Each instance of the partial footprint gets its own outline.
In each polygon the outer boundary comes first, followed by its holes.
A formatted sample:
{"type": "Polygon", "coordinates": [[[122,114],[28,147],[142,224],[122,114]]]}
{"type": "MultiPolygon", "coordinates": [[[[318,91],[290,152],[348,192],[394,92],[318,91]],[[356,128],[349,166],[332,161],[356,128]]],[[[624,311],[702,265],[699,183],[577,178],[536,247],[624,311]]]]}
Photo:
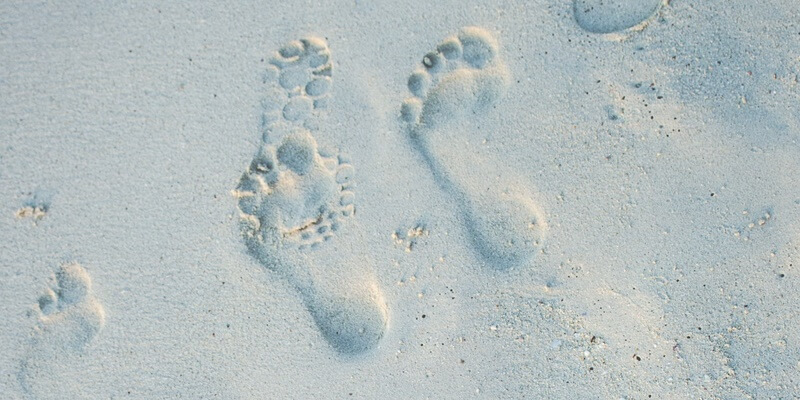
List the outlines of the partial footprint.
{"type": "Polygon", "coordinates": [[[594,33],[609,33],[618,32],[638,26],[649,20],[666,0],[574,0],[573,12],[578,25],[586,31],[594,33]]]}
{"type": "Polygon", "coordinates": [[[459,206],[460,214],[475,248],[490,267],[504,269],[524,263],[538,250],[547,231],[547,227],[543,214],[524,185],[517,182],[513,173],[506,171],[499,173],[500,179],[487,171],[502,169],[501,165],[490,166],[478,160],[473,147],[458,151],[452,150],[471,138],[474,145],[480,138],[475,126],[483,115],[489,113],[506,91],[510,81],[510,75],[500,56],[498,43],[490,33],[480,28],[468,27],[439,44],[436,49],[423,57],[422,66],[409,77],[408,86],[412,96],[405,100],[401,108],[401,116],[408,125],[410,137],[429,165],[441,187],[453,197],[459,206]]]}
{"type": "Polygon", "coordinates": [[[372,274],[372,267],[356,254],[347,253],[342,249],[353,244],[344,234],[358,230],[352,220],[355,213],[354,170],[346,156],[320,147],[312,133],[318,131],[331,90],[332,65],[330,52],[324,39],[307,38],[302,40],[289,42],[273,55],[265,77],[268,92],[263,102],[263,134],[261,146],[247,170],[242,176],[234,193],[237,198],[242,222],[242,232],[250,254],[264,266],[283,275],[297,289],[325,338],[335,349],[344,354],[358,354],[375,347],[383,336],[387,322],[387,311],[372,274]]]}
{"type": "Polygon", "coordinates": [[[413,96],[404,101],[401,111],[404,120],[413,126],[415,135],[456,118],[462,118],[471,114],[485,113],[505,92],[510,79],[506,66],[499,58],[497,42],[491,34],[481,28],[466,27],[456,36],[448,38],[438,45],[436,50],[430,52],[423,57],[421,66],[409,77],[408,87],[413,96]],[[415,128],[423,126],[424,130],[415,128]]]}
{"type": "Polygon", "coordinates": [[[24,392],[29,396],[36,399],[49,398],[64,398],[57,392],[52,392],[52,383],[59,380],[58,374],[53,373],[61,368],[68,368],[70,361],[80,356],[105,324],[105,311],[93,294],[91,279],[86,270],[76,263],[63,265],[55,275],[55,287],[47,290],[39,299],[36,311],[38,315],[38,323],[33,333],[26,358],[22,362],[18,377],[24,392]]]}

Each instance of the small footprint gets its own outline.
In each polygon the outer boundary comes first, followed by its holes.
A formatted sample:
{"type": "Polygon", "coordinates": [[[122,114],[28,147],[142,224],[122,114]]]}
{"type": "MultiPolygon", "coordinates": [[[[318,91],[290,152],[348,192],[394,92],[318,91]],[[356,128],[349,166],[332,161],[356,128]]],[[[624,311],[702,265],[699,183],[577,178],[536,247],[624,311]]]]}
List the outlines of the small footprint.
{"type": "Polygon", "coordinates": [[[79,357],[105,325],[105,311],[93,294],[91,278],[83,267],[76,263],[62,265],[55,275],[55,287],[47,290],[38,300],[36,311],[38,315],[38,323],[32,335],[26,358],[22,362],[18,377],[24,392],[34,398],[61,398],[58,393],[48,392],[42,389],[53,386],[38,383],[51,382],[59,379],[53,372],[65,367],[71,357],[79,357]]]}
{"type": "Polygon", "coordinates": [[[387,311],[373,278],[371,267],[359,259],[345,265],[335,265],[337,248],[327,243],[343,233],[344,225],[357,229],[352,220],[355,213],[354,169],[346,155],[319,146],[312,132],[318,131],[320,119],[324,118],[331,91],[333,68],[330,51],[325,41],[318,38],[308,38],[287,43],[273,55],[264,77],[268,92],[262,102],[262,144],[234,191],[240,212],[242,233],[250,254],[265,267],[281,274],[297,289],[323,335],[336,350],[343,354],[358,354],[375,347],[383,336],[387,322],[387,311]]]}
{"type": "Polygon", "coordinates": [[[483,115],[489,113],[505,93],[511,79],[507,68],[500,56],[498,43],[490,33],[480,28],[468,27],[462,29],[457,35],[446,39],[422,58],[422,66],[412,73],[408,81],[408,87],[412,95],[403,102],[400,115],[407,125],[410,137],[428,164],[441,187],[454,198],[474,246],[487,264],[499,270],[518,265],[530,258],[540,247],[547,231],[547,226],[543,214],[523,185],[515,183],[513,173],[503,172],[498,182],[483,171],[486,166],[479,162],[476,154],[449,150],[470,135],[478,135],[474,127],[483,115]],[[487,184],[479,190],[473,188],[487,184]]]}
{"type": "Polygon", "coordinates": [[[19,219],[28,219],[32,221],[33,225],[37,225],[40,221],[46,217],[50,210],[52,196],[53,194],[46,190],[38,190],[35,192],[28,192],[27,195],[31,197],[24,202],[23,206],[16,211],[15,217],[19,219]]]}
{"type": "Polygon", "coordinates": [[[15,215],[18,219],[22,219],[29,218],[33,220],[34,225],[40,220],[44,218],[47,214],[47,208],[43,206],[33,206],[27,205],[17,210],[15,215]]]}
{"type": "Polygon", "coordinates": [[[574,0],[573,9],[576,21],[581,28],[589,32],[602,34],[618,32],[639,26],[654,16],[661,6],[666,3],[666,0],[574,0]]]}

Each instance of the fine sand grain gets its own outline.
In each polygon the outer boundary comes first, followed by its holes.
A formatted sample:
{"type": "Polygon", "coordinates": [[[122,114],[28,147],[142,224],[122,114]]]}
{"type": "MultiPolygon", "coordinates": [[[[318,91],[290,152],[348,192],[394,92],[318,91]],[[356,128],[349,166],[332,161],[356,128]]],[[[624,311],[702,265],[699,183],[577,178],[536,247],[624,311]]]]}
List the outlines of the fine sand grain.
{"type": "Polygon", "coordinates": [[[0,399],[790,399],[800,395],[800,92],[800,3],[795,1],[688,0],[306,1],[167,2],[162,5],[52,2],[0,3],[0,386],[0,399]]]}

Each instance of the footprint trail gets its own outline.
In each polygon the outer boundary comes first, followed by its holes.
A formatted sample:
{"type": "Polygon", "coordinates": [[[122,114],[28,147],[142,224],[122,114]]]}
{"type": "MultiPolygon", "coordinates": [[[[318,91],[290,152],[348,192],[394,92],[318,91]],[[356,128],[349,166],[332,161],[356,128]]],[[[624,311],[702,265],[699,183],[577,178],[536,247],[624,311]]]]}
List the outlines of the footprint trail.
{"type": "Polygon", "coordinates": [[[368,261],[352,256],[365,253],[358,245],[359,226],[353,221],[355,213],[354,169],[345,155],[319,146],[313,133],[318,131],[330,97],[333,67],[330,51],[324,39],[307,38],[287,43],[273,55],[264,77],[267,92],[262,102],[262,141],[257,153],[234,191],[241,217],[241,231],[249,252],[260,264],[286,278],[298,292],[325,339],[340,353],[351,355],[365,352],[377,346],[386,329],[388,314],[368,261]]]}
{"type": "Polygon", "coordinates": [[[70,364],[83,354],[86,348],[105,325],[105,311],[93,294],[91,278],[83,267],[76,263],[70,263],[62,266],[55,275],[55,287],[47,290],[38,300],[36,311],[38,315],[38,322],[31,337],[26,358],[22,361],[18,375],[18,379],[26,396],[37,399],[62,398],[64,394],[60,392],[52,392],[54,385],[63,380],[63,375],[68,375],[73,369],[70,364]]]}
{"type": "Polygon", "coordinates": [[[480,132],[476,132],[475,126],[486,114],[490,113],[507,90],[511,78],[507,68],[501,58],[497,41],[488,31],[475,27],[465,27],[455,36],[446,39],[423,57],[422,64],[408,79],[408,86],[411,96],[404,101],[401,107],[401,117],[407,125],[410,138],[427,163],[440,186],[457,204],[460,216],[474,247],[486,264],[495,269],[505,269],[520,265],[530,259],[540,248],[547,232],[547,225],[543,214],[524,184],[519,183],[513,173],[502,171],[499,181],[490,171],[499,171],[500,165],[489,165],[480,161],[473,147],[458,151],[452,150],[466,140],[473,139],[473,143],[480,139],[480,132]]]}

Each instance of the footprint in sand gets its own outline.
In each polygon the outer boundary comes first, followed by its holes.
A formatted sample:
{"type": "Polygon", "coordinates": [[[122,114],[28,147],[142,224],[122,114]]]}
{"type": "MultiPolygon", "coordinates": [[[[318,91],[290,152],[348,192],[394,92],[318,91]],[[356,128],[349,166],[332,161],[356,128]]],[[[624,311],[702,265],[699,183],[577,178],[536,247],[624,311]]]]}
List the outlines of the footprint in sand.
{"type": "Polygon", "coordinates": [[[359,255],[365,253],[356,244],[361,241],[348,236],[358,234],[358,227],[353,219],[355,213],[354,170],[346,156],[319,146],[313,134],[324,116],[331,89],[332,65],[330,50],[324,40],[315,37],[287,43],[273,55],[265,75],[267,93],[263,100],[262,142],[252,162],[242,176],[234,193],[238,200],[243,237],[250,254],[263,266],[282,275],[296,288],[324,337],[341,354],[358,354],[374,348],[383,336],[387,323],[387,310],[373,275],[372,266],[359,255]]]}
{"type": "Polygon", "coordinates": [[[464,140],[481,138],[475,127],[484,114],[489,113],[506,91],[510,81],[510,75],[500,56],[498,43],[490,33],[480,28],[468,27],[439,44],[436,49],[423,57],[422,66],[409,77],[408,86],[412,96],[406,99],[401,108],[401,116],[406,123],[412,141],[431,169],[438,183],[457,203],[461,217],[475,248],[489,266],[498,269],[505,269],[521,264],[537,252],[547,231],[547,226],[543,214],[523,184],[517,183],[514,174],[509,172],[496,173],[502,165],[494,165],[489,168],[479,160],[472,148],[454,151],[464,140]],[[487,173],[489,169],[496,171],[494,175],[487,173]]]}
{"type": "Polygon", "coordinates": [[[105,311],[93,294],[91,279],[86,270],[76,263],[63,265],[55,275],[55,287],[47,290],[38,300],[36,311],[38,315],[38,323],[32,335],[26,357],[22,362],[18,377],[24,392],[30,397],[38,399],[45,398],[62,398],[61,394],[52,392],[53,387],[52,383],[59,381],[58,371],[69,366],[70,360],[80,356],[105,324],[105,311]]]}
{"type": "Polygon", "coordinates": [[[579,26],[589,32],[603,34],[617,32],[636,27],[650,19],[666,1],[662,0],[574,0],[573,10],[575,18],[579,26]]]}

